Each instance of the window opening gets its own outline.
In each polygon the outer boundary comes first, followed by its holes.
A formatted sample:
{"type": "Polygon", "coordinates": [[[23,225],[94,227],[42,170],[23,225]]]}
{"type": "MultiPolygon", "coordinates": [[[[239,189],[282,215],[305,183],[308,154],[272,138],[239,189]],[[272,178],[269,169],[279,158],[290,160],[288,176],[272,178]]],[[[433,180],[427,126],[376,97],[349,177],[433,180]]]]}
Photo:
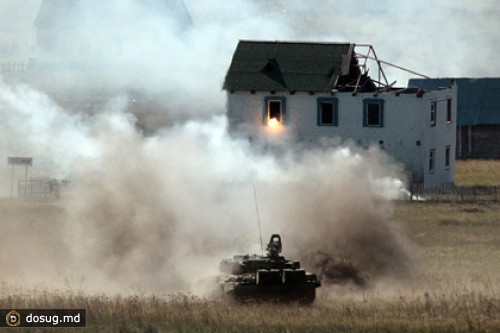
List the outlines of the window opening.
{"type": "Polygon", "coordinates": [[[430,151],[429,158],[429,172],[430,174],[434,173],[435,169],[435,149],[431,149],[430,151]]]}
{"type": "Polygon", "coordinates": [[[279,101],[271,100],[270,102],[269,100],[268,112],[268,116],[269,120],[274,119],[276,119],[276,121],[281,122],[281,101],[279,101]]]}
{"type": "Polygon", "coordinates": [[[445,156],[445,168],[448,170],[450,167],[450,159],[451,147],[449,144],[447,147],[446,145],[445,156]]]}
{"type": "Polygon", "coordinates": [[[321,110],[320,119],[320,124],[323,125],[334,125],[335,121],[334,120],[334,110],[333,103],[327,102],[321,102],[320,106],[321,110]]]}
{"type": "Polygon", "coordinates": [[[448,99],[447,102],[447,122],[448,124],[452,122],[452,103],[451,99],[448,99]]]}
{"type": "Polygon", "coordinates": [[[368,103],[367,108],[367,126],[381,126],[381,115],[380,104],[378,103],[368,103]]]}
{"type": "Polygon", "coordinates": [[[267,125],[272,128],[274,128],[280,125],[282,121],[282,101],[280,100],[270,100],[268,101],[267,120],[267,125]]]}
{"type": "Polygon", "coordinates": [[[432,101],[431,104],[431,126],[435,126],[436,125],[437,109],[437,103],[436,101],[432,101]]]}

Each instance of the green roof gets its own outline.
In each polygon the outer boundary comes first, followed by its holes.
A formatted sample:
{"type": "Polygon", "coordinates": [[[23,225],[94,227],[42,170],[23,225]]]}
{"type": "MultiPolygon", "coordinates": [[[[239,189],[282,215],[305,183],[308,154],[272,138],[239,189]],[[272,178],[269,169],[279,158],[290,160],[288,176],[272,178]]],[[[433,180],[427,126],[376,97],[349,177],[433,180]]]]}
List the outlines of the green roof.
{"type": "Polygon", "coordinates": [[[350,64],[354,45],[347,43],[282,42],[256,41],[240,41],[235,51],[231,64],[226,76],[223,88],[230,91],[243,90],[268,91],[331,91],[335,86],[340,76],[349,74],[350,64]]]}

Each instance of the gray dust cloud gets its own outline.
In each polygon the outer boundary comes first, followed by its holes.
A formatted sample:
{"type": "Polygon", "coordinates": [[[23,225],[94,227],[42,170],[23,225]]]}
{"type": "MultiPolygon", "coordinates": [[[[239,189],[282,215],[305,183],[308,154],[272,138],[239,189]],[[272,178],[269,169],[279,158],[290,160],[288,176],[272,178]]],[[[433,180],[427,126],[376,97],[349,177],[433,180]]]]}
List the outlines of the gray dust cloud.
{"type": "MultiPolygon", "coordinates": [[[[6,161],[7,156],[34,156],[34,164],[28,175],[59,178],[69,181],[58,200],[10,200],[11,169],[5,164],[0,168],[1,220],[0,262],[3,283],[25,287],[42,287],[59,290],[68,288],[93,292],[187,292],[204,296],[221,258],[237,253],[260,253],[255,204],[260,208],[264,242],[273,232],[283,235],[285,257],[297,258],[330,283],[351,283],[366,288],[383,278],[403,279],[412,273],[417,251],[392,217],[393,203],[406,183],[402,167],[376,148],[362,149],[349,142],[336,142],[301,150],[288,141],[281,142],[284,152],[277,157],[226,133],[225,96],[221,86],[238,39],[342,41],[374,44],[380,57],[431,75],[473,75],[463,69],[464,59],[474,59],[478,48],[487,60],[497,53],[481,44],[496,45],[486,33],[496,21],[493,2],[463,2],[453,5],[445,1],[400,2],[378,1],[377,6],[338,1],[300,1],[178,1],[178,8],[157,8],[161,2],[125,0],[75,2],[82,16],[68,30],[67,39],[49,49],[37,49],[32,55],[40,64],[67,60],[65,70],[26,78],[0,72],[0,158],[6,161]],[[467,47],[451,60],[449,41],[466,39],[467,47]],[[462,24],[466,18],[471,24],[463,39],[454,24],[462,24]],[[417,17],[426,17],[423,25],[409,24],[417,17]],[[97,100],[90,109],[80,100],[97,100]],[[421,44],[431,31],[435,41],[421,44]],[[440,29],[443,18],[447,19],[446,29],[440,29]],[[257,191],[257,204],[253,195],[253,185],[257,191]],[[351,18],[361,12],[360,21],[351,18]],[[394,30],[392,20],[399,20],[394,30]]],[[[2,1],[0,47],[5,50],[7,34],[31,35],[34,29],[27,13],[36,13],[41,1],[25,0],[15,4],[2,1]],[[15,25],[11,13],[22,13],[15,25]]],[[[486,75],[487,69],[477,67],[473,69],[476,75],[486,75]]],[[[404,85],[407,77],[398,75],[398,85],[404,85]]],[[[16,179],[24,177],[21,167],[14,174],[16,179]]]]}

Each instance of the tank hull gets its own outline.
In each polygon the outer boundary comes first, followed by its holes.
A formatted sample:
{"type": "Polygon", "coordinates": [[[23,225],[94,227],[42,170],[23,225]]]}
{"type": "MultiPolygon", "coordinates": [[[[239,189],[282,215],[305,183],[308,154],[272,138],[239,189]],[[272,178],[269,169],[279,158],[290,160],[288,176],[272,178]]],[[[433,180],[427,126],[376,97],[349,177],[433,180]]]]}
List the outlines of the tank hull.
{"type": "Polygon", "coordinates": [[[279,234],[272,234],[267,249],[267,255],[235,255],[231,258],[222,260],[219,267],[221,272],[228,275],[219,277],[220,287],[223,294],[235,300],[243,303],[257,301],[296,302],[303,304],[310,304],[315,300],[316,290],[321,284],[316,275],[300,267],[300,262],[296,260],[289,260],[280,255],[282,248],[281,238],[279,234]]]}
{"type": "Polygon", "coordinates": [[[301,304],[311,304],[315,300],[317,284],[309,283],[286,285],[263,285],[239,283],[225,283],[222,287],[225,294],[232,299],[238,302],[244,303],[251,302],[277,302],[282,303],[297,302],[301,304]]]}

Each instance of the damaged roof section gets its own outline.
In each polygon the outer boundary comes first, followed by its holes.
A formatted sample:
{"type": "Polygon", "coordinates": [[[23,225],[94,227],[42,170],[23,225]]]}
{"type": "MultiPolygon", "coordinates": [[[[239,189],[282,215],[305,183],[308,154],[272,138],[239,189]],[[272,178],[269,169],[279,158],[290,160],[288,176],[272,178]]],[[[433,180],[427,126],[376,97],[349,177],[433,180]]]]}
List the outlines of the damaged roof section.
{"type": "Polygon", "coordinates": [[[223,88],[229,91],[245,90],[264,91],[299,91],[330,92],[339,86],[357,81],[360,72],[354,52],[354,44],[346,43],[332,43],[257,41],[240,41],[234,54],[231,65],[226,76],[223,88]]]}

